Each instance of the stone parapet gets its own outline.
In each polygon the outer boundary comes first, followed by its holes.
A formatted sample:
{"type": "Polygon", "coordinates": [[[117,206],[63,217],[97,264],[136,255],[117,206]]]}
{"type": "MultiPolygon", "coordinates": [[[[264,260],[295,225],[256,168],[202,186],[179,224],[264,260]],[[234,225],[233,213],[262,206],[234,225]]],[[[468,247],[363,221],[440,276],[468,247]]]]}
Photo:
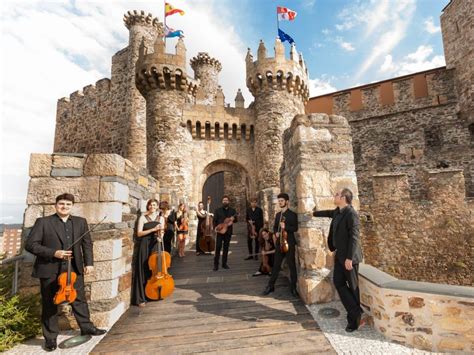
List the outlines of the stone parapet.
{"type": "MultiPolygon", "coordinates": [[[[77,198],[71,214],[87,218],[90,227],[94,227],[98,222],[103,221],[92,233],[94,261],[94,273],[85,277],[86,296],[90,303],[91,317],[96,326],[110,327],[129,306],[129,298],[131,283],[131,267],[133,248],[133,230],[139,213],[143,212],[147,199],[158,196],[159,185],[154,178],[143,173],[142,169],[136,167],[129,161],[115,154],[32,154],[30,161],[30,173],[31,177],[27,199],[28,206],[24,216],[24,231],[23,238],[27,238],[32,226],[37,218],[54,214],[55,196],[64,193],[71,193],[77,198]]],[[[29,275],[31,271],[31,262],[25,262],[22,267],[22,273],[20,283],[20,292],[31,293],[40,292],[36,282],[31,282],[29,275]]],[[[68,327],[77,327],[68,307],[61,307],[62,325],[68,327]]]]}
{"type": "Polygon", "coordinates": [[[354,194],[353,206],[358,208],[359,204],[357,196],[358,190],[352,151],[350,128],[345,117],[322,114],[296,115],[290,126],[285,132],[283,148],[285,160],[281,172],[282,189],[289,194],[291,204],[298,214],[299,227],[297,236],[298,244],[297,252],[299,268],[298,277],[298,285],[300,294],[305,303],[309,304],[314,303],[329,302],[334,298],[335,292],[330,275],[330,271],[333,266],[334,258],[327,245],[327,237],[329,229],[330,219],[312,217],[313,209],[321,210],[334,209],[333,197],[335,192],[345,187],[350,188],[354,194]]]}
{"type": "Polygon", "coordinates": [[[369,324],[390,340],[426,351],[447,352],[464,352],[469,353],[473,351],[474,333],[474,287],[453,286],[423,282],[418,282],[399,280],[369,265],[361,264],[359,270],[359,283],[362,305],[369,317],[369,324]]]}

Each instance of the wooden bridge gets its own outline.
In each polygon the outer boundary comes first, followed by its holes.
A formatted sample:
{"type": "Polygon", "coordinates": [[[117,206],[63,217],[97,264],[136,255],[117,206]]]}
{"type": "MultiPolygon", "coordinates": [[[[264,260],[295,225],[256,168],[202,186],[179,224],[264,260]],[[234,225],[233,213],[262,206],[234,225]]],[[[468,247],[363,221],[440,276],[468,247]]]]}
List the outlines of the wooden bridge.
{"type": "Polygon", "coordinates": [[[115,353],[162,353],[171,354],[206,353],[247,354],[255,353],[296,354],[335,353],[333,349],[321,331],[302,301],[290,295],[288,280],[282,276],[278,279],[275,292],[265,297],[260,295],[269,280],[267,276],[251,277],[258,268],[259,262],[254,260],[244,261],[247,254],[247,245],[242,226],[238,224],[235,229],[238,234],[232,238],[228,263],[231,270],[220,269],[216,272],[212,271],[213,263],[213,256],[195,256],[194,251],[187,251],[185,258],[174,258],[170,272],[175,279],[176,287],[173,296],[163,301],[148,303],[145,308],[131,307],[112,328],[104,339],[93,349],[92,353],[100,354],[115,353]]]}

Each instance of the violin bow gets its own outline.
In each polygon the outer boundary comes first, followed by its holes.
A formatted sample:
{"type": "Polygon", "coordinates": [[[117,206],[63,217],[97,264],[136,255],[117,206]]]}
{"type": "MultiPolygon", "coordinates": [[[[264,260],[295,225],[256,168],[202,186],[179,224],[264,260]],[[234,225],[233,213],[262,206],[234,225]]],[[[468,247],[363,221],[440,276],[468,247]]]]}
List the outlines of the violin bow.
{"type": "Polygon", "coordinates": [[[98,226],[104,222],[107,217],[107,214],[102,220],[87,231],[82,234],[68,249],[65,250],[71,250],[73,247],[75,245],[87,234],[95,230],[98,226]]]}

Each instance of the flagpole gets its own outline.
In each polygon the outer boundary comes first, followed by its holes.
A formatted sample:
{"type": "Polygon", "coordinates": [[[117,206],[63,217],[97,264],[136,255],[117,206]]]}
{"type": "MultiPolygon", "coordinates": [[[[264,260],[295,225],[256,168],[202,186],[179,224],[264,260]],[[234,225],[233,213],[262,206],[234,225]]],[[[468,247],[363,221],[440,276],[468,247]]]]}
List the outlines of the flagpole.
{"type": "Polygon", "coordinates": [[[276,12],[277,28],[277,36],[279,39],[279,30],[278,32],[279,28],[278,11],[278,6],[276,12]]]}
{"type": "Polygon", "coordinates": [[[164,18],[164,47],[165,45],[164,51],[166,54],[166,27],[167,29],[166,22],[166,0],[163,1],[164,6],[163,10],[164,18]]]}

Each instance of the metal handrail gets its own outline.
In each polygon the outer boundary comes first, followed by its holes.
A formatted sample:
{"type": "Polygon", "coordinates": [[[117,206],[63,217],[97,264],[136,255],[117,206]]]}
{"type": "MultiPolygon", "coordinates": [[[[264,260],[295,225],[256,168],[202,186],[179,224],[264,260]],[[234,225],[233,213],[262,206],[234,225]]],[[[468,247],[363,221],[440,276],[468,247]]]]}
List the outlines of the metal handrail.
{"type": "Polygon", "coordinates": [[[18,285],[19,267],[19,263],[27,256],[23,255],[19,255],[12,257],[1,260],[0,261],[0,266],[6,265],[13,262],[15,263],[14,274],[14,276],[12,282],[12,296],[13,296],[17,293],[18,289],[18,285]]]}

